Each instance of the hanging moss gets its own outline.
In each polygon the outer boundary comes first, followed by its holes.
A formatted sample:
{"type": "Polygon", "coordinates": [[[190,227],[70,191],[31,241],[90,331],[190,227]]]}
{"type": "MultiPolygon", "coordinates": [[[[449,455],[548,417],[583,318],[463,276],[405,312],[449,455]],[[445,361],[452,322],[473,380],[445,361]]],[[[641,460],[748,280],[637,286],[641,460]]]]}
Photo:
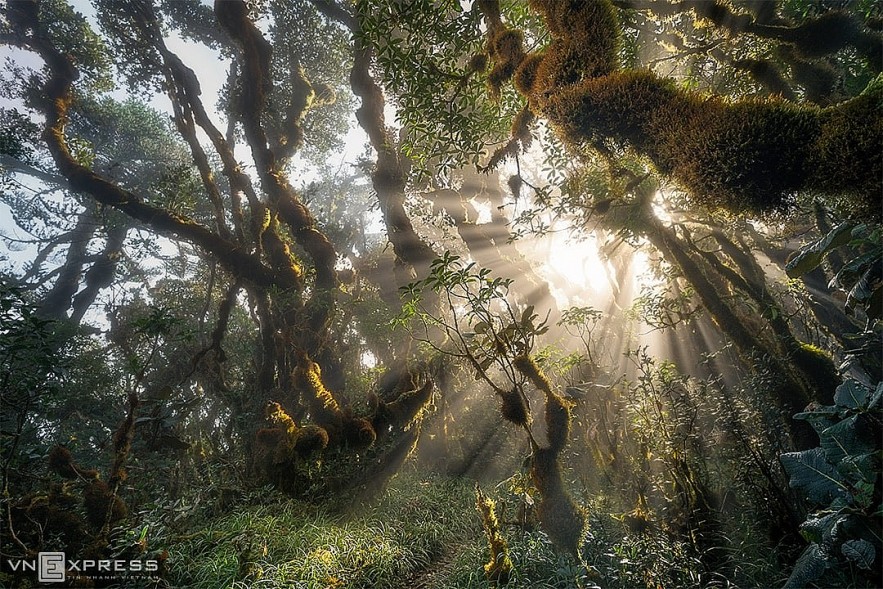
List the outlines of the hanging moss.
{"type": "Polygon", "coordinates": [[[94,480],[85,488],[83,498],[87,519],[94,528],[101,529],[107,522],[111,525],[125,518],[128,513],[125,503],[113,493],[106,482],[99,480],[94,480]]]}
{"type": "Polygon", "coordinates": [[[70,479],[94,479],[98,478],[98,471],[94,469],[84,469],[80,467],[75,463],[69,450],[62,446],[54,446],[50,451],[48,458],[50,470],[51,470],[63,478],[70,479]]]}
{"type": "Polygon", "coordinates": [[[508,546],[501,533],[499,523],[495,509],[495,502],[476,486],[476,506],[480,514],[484,530],[488,541],[491,559],[484,567],[485,575],[489,581],[494,584],[504,585],[509,581],[513,566],[509,553],[508,546]]]}
{"type": "Polygon", "coordinates": [[[523,426],[530,426],[531,418],[526,402],[522,393],[516,389],[499,393],[502,401],[501,408],[501,413],[504,419],[516,425],[523,426]]]}
{"type": "Polygon", "coordinates": [[[571,421],[571,411],[572,403],[557,394],[547,392],[545,409],[544,413],[550,450],[555,453],[559,453],[566,445],[569,438],[571,421]]]}
{"type": "Polygon", "coordinates": [[[510,132],[512,136],[520,141],[523,149],[529,148],[533,138],[531,131],[531,127],[535,120],[534,114],[527,108],[523,108],[513,120],[510,132]]]}

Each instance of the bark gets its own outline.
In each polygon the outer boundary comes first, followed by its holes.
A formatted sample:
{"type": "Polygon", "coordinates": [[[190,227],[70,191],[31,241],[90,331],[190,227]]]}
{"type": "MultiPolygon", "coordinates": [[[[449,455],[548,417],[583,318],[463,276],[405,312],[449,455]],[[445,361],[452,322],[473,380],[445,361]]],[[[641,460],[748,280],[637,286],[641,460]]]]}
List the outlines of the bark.
{"type": "Polygon", "coordinates": [[[104,248],[98,258],[85,274],[85,286],[76,296],[73,300],[73,307],[71,318],[73,322],[79,324],[85,314],[94,302],[101,290],[113,284],[118,261],[121,256],[125,239],[129,229],[128,223],[118,223],[108,229],[108,233],[104,248]]]}
{"type": "Polygon", "coordinates": [[[43,299],[40,305],[40,313],[48,318],[59,319],[64,318],[71,306],[72,299],[79,289],[84,267],[88,261],[88,246],[94,237],[99,224],[92,207],[88,206],[77,216],[77,223],[71,233],[64,263],[53,286],[43,299]]]}
{"type": "MultiPolygon", "coordinates": [[[[803,411],[812,398],[805,381],[796,374],[794,368],[784,361],[778,350],[771,350],[756,334],[752,333],[721,296],[718,288],[707,277],[695,260],[689,255],[684,246],[672,231],[655,219],[648,219],[648,226],[645,235],[650,241],[682,274],[694,287],[705,308],[718,328],[729,338],[749,366],[756,370],[768,369],[775,377],[776,381],[771,383],[777,404],[790,416],[803,411]]],[[[811,427],[803,421],[789,420],[793,441],[799,449],[811,448],[819,442],[811,427]]]]}

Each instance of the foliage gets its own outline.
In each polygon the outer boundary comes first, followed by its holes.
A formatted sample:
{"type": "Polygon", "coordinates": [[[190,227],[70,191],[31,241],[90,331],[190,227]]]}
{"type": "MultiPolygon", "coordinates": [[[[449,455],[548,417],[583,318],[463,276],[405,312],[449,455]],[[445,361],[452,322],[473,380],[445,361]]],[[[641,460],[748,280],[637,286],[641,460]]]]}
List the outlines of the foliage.
{"type": "Polygon", "coordinates": [[[789,276],[793,278],[801,276],[819,266],[832,251],[846,250],[849,258],[843,266],[837,270],[831,285],[847,293],[845,307],[848,313],[858,308],[866,315],[869,329],[883,315],[883,228],[879,225],[845,221],[817,240],[802,247],[789,260],[785,268],[789,276]]]}
{"type": "Polygon", "coordinates": [[[797,416],[809,422],[819,434],[821,446],[806,451],[782,454],[781,461],[790,476],[790,485],[798,490],[816,509],[801,526],[801,532],[810,543],[797,562],[785,587],[803,587],[810,583],[829,582],[847,576],[847,583],[863,586],[879,585],[879,560],[883,544],[880,534],[883,518],[881,510],[881,438],[883,434],[883,383],[878,383],[875,388],[867,387],[855,380],[847,380],[837,388],[834,406],[821,406],[797,416]]]}
{"type": "Polygon", "coordinates": [[[425,1],[394,4],[380,0],[369,0],[357,3],[363,41],[373,48],[386,86],[396,99],[398,108],[397,117],[403,131],[407,155],[416,162],[416,171],[425,177],[437,176],[444,178],[460,166],[479,163],[487,144],[503,139],[509,130],[505,121],[513,116],[519,107],[511,95],[498,105],[482,99],[483,81],[478,56],[485,58],[480,30],[481,13],[475,4],[467,11],[456,1],[435,2],[425,1]]]}

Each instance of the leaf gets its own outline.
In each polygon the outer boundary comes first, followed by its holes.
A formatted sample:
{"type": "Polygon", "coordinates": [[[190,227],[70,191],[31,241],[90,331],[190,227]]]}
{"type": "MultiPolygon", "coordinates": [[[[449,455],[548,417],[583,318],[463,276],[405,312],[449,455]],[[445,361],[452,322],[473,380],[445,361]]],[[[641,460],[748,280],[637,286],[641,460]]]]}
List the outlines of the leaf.
{"type": "MultiPolygon", "coordinates": [[[[875,432],[865,416],[858,414],[845,419],[821,432],[820,437],[820,444],[829,463],[834,465],[844,474],[840,463],[849,457],[871,453],[875,450],[876,442],[875,432]]],[[[868,478],[864,476],[860,478],[868,478]]]]}
{"type": "Polygon", "coordinates": [[[875,409],[879,410],[883,405],[883,382],[879,382],[868,404],[868,409],[875,409]]]}
{"type": "Polygon", "coordinates": [[[793,488],[801,490],[808,499],[818,504],[827,505],[836,497],[848,498],[849,495],[841,479],[842,477],[832,465],[826,461],[823,448],[812,448],[812,449],[800,452],[783,453],[780,457],[781,464],[790,477],[789,485],[793,488]]]}
{"type": "Polygon", "coordinates": [[[865,407],[871,392],[857,381],[851,379],[844,382],[838,386],[835,392],[834,401],[836,405],[853,409],[865,407]]]}
{"type": "Polygon", "coordinates": [[[825,544],[831,541],[833,531],[838,522],[845,517],[839,513],[832,513],[819,517],[810,516],[807,520],[800,525],[800,533],[807,541],[821,544],[825,544]]]}
{"type": "Polygon", "coordinates": [[[528,305],[524,310],[522,314],[520,322],[522,326],[528,326],[530,322],[534,315],[534,309],[535,309],[534,305],[528,305]]]}
{"type": "Polygon", "coordinates": [[[845,308],[848,310],[854,309],[857,304],[865,308],[870,319],[874,319],[880,316],[881,311],[879,307],[871,304],[875,298],[879,298],[883,279],[883,267],[879,262],[873,264],[864,273],[848,293],[845,308]]]}
{"type": "Polygon", "coordinates": [[[850,288],[857,284],[865,273],[874,270],[874,266],[879,266],[881,256],[881,252],[879,248],[874,248],[848,261],[837,273],[833,279],[829,282],[829,287],[838,287],[844,289],[850,288]]]}
{"type": "Polygon", "coordinates": [[[845,221],[833,229],[827,234],[818,240],[798,250],[785,265],[786,274],[791,278],[796,278],[816,268],[830,251],[849,242],[854,224],[845,221]]]}
{"type": "Polygon", "coordinates": [[[839,409],[835,406],[824,406],[811,411],[795,414],[792,419],[807,421],[818,434],[837,423],[841,416],[842,409],[839,409]]]}
{"type": "Polygon", "coordinates": [[[845,541],[841,547],[842,554],[855,564],[860,568],[868,570],[872,570],[872,566],[875,560],[876,552],[873,544],[863,539],[845,541]]]}
{"type": "Polygon", "coordinates": [[[821,577],[825,572],[830,564],[821,549],[817,544],[811,544],[801,555],[783,589],[802,589],[821,577]]]}

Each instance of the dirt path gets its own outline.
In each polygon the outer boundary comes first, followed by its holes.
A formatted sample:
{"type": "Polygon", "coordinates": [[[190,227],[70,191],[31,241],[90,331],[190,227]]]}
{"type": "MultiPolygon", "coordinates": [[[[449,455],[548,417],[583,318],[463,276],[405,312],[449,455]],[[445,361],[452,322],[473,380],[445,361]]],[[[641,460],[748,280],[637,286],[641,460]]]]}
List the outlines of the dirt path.
{"type": "Polygon", "coordinates": [[[435,558],[422,569],[414,574],[404,586],[413,589],[431,589],[436,586],[438,582],[444,579],[450,572],[458,555],[463,548],[453,545],[447,547],[439,556],[435,558]]]}

